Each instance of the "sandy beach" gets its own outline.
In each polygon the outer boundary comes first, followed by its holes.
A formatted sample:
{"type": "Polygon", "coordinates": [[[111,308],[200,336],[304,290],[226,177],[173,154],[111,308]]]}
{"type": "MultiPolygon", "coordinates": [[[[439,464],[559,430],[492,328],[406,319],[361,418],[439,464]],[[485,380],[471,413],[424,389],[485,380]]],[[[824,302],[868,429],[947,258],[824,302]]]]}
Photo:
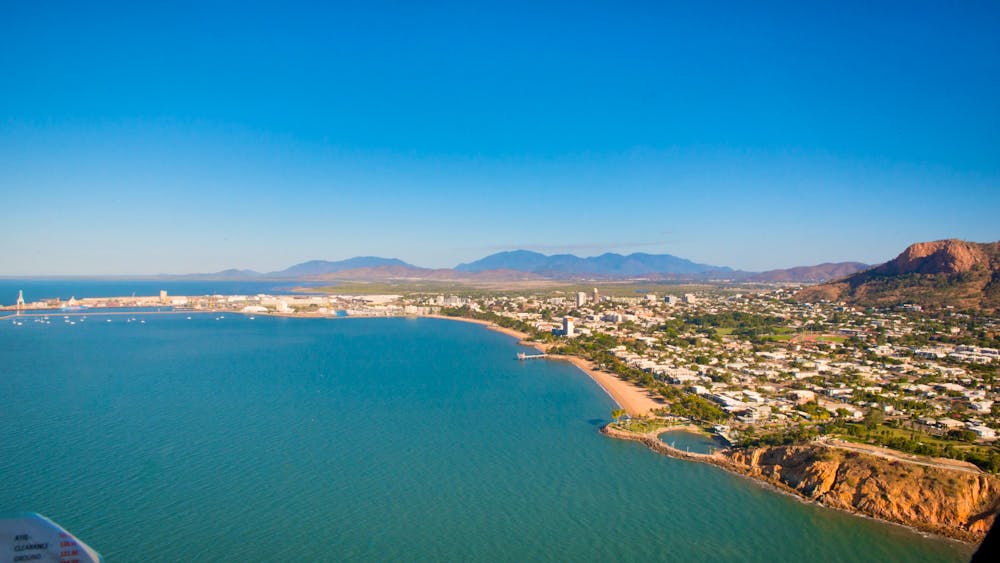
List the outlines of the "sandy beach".
{"type": "MultiPolygon", "coordinates": [[[[550,359],[566,361],[574,365],[586,374],[600,386],[622,408],[632,416],[638,416],[647,415],[651,410],[663,407],[665,404],[654,399],[649,391],[632,383],[623,380],[612,374],[599,370],[589,361],[575,356],[551,355],[550,359]]],[[[547,352],[549,346],[543,344],[526,342],[528,335],[519,331],[499,326],[489,321],[439,315],[426,315],[426,317],[457,321],[467,322],[481,325],[514,338],[543,352],[547,352]]]]}
{"type": "Polygon", "coordinates": [[[601,386],[626,412],[633,416],[641,416],[649,414],[651,410],[665,407],[665,403],[659,401],[646,389],[619,378],[613,374],[599,370],[590,361],[573,356],[553,355],[549,358],[570,362],[585,373],[601,386]]]}

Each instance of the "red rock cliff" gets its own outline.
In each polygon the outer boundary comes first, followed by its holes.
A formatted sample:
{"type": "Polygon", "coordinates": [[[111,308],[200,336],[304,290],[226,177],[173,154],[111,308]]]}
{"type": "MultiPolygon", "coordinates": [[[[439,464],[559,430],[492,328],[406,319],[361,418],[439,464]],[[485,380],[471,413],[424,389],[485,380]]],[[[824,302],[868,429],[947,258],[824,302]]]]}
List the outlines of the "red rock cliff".
{"type": "Polygon", "coordinates": [[[980,541],[992,523],[992,519],[981,520],[970,527],[966,525],[969,518],[991,507],[1000,497],[1000,480],[991,475],[890,460],[815,444],[800,446],[788,446],[728,451],[726,456],[738,471],[790,489],[802,496],[828,506],[863,514],[927,531],[970,541],[980,541]]]}

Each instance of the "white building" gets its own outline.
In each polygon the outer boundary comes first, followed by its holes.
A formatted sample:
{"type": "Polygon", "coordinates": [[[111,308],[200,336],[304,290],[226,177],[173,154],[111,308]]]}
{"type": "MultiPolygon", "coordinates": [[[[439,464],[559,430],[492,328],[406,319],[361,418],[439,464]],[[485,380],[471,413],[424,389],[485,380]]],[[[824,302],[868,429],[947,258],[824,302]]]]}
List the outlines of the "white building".
{"type": "Polygon", "coordinates": [[[623,314],[613,312],[602,315],[601,319],[606,322],[618,323],[623,322],[624,318],[623,314]]]}
{"type": "Polygon", "coordinates": [[[981,424],[969,424],[968,429],[974,432],[981,438],[985,440],[995,440],[996,436],[995,431],[991,428],[981,424]]]}
{"type": "Polygon", "coordinates": [[[577,292],[576,297],[576,307],[582,307],[587,301],[587,297],[586,293],[581,291],[582,292],[577,292]]]}
{"type": "Polygon", "coordinates": [[[563,335],[569,337],[575,336],[575,331],[574,324],[572,318],[567,316],[563,318],[563,335]]]}

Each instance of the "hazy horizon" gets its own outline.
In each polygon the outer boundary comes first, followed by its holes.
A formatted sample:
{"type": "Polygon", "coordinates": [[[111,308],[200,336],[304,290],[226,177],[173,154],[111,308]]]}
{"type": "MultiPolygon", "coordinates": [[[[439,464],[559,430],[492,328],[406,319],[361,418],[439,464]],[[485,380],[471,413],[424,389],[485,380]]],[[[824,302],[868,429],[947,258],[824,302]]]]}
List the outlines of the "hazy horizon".
{"type": "Polygon", "coordinates": [[[581,5],[567,3],[289,6],[249,9],[196,3],[154,7],[129,3],[7,7],[0,29],[0,165],[6,253],[0,276],[205,274],[233,268],[270,272],[312,259],[339,260],[357,256],[394,257],[425,268],[453,267],[505,249],[594,256],[605,252],[669,254],[701,263],[754,271],[845,261],[884,263],[914,242],[953,238],[982,242],[1000,240],[1000,34],[1000,7],[991,3],[837,3],[824,5],[778,2],[765,5],[581,5]]]}
{"type": "MultiPolygon", "coordinates": [[[[366,256],[354,255],[341,258],[315,258],[269,270],[261,270],[236,266],[210,271],[158,272],[154,273],[112,272],[89,274],[51,272],[38,274],[33,273],[20,275],[0,273],[0,279],[39,279],[49,276],[55,278],[112,278],[147,277],[151,278],[162,277],[177,277],[219,274],[230,271],[247,271],[262,275],[275,274],[294,266],[313,261],[328,262],[337,262],[349,260],[353,258],[381,258],[389,260],[398,259],[413,267],[428,269],[453,269],[465,263],[458,263],[445,266],[430,267],[419,264],[398,256],[366,256]]],[[[550,256],[558,254],[565,255],[569,254],[586,259],[601,256],[597,254],[592,255],[578,254],[571,252],[539,252],[550,256]]],[[[799,264],[771,269],[776,270],[823,265],[833,261],[824,261],[811,264],[799,264]]],[[[865,263],[872,266],[891,260],[894,256],[879,261],[865,263]]],[[[705,264],[722,268],[730,267],[725,264],[705,264]]],[[[743,270],[736,268],[731,268],[735,271],[752,272],[765,270],[743,270]]],[[[485,254],[468,262],[474,262],[489,255],[485,254]]],[[[697,263],[702,263],[682,256],[676,256],[697,263]]],[[[526,250],[530,249],[518,248],[511,251],[526,250]]],[[[615,253],[622,255],[628,255],[633,253],[615,253]]],[[[846,262],[861,262],[856,260],[847,260],[846,262]]],[[[491,254],[505,251],[497,250],[491,254]]]]}

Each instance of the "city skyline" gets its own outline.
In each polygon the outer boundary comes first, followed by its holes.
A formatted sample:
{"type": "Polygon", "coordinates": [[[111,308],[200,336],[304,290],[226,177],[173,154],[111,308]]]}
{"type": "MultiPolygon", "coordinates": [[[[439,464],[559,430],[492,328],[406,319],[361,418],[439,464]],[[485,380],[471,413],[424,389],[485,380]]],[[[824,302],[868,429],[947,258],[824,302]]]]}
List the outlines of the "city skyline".
{"type": "Polygon", "coordinates": [[[240,10],[224,6],[13,6],[0,26],[0,166],[7,254],[0,276],[211,273],[233,267],[272,272],[311,259],[339,260],[361,255],[392,257],[426,268],[452,267],[498,251],[519,249],[590,256],[606,252],[670,254],[701,263],[752,271],[843,261],[885,262],[914,242],[955,237],[982,242],[1000,239],[995,213],[1000,207],[1000,71],[1000,9],[988,3],[947,6],[931,3],[802,5],[776,2],[763,11],[724,3],[710,6],[486,5],[281,7],[240,10]]]}

